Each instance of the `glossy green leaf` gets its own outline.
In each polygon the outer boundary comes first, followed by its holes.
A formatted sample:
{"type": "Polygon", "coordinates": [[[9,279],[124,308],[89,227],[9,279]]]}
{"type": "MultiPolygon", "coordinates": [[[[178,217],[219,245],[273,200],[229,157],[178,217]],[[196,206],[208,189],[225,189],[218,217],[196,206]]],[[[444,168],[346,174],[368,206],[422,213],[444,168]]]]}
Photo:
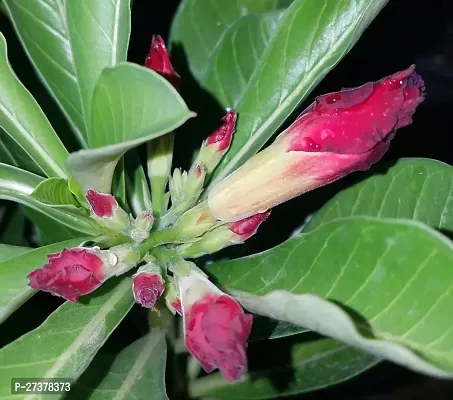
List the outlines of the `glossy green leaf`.
{"type": "Polygon", "coordinates": [[[168,399],[165,388],[165,372],[167,349],[164,330],[154,330],[144,337],[134,342],[119,353],[111,364],[105,361],[110,358],[105,354],[99,353],[78,381],[68,399],[111,400],[113,393],[115,400],[135,399],[162,400],[168,399]]]}
{"type": "Polygon", "coordinates": [[[121,207],[127,211],[129,211],[129,207],[126,196],[126,174],[124,161],[124,157],[122,157],[116,166],[112,180],[112,189],[111,191],[117,200],[121,207]]]}
{"type": "Polygon", "coordinates": [[[0,263],[12,259],[32,249],[25,247],[6,244],[0,244],[0,263]]]}
{"type": "Polygon", "coordinates": [[[70,228],[66,225],[63,225],[58,221],[34,209],[29,208],[25,208],[25,213],[27,216],[33,223],[36,230],[36,239],[40,246],[44,246],[63,241],[77,238],[84,234],[79,231],[70,228]]]}
{"type": "Polygon", "coordinates": [[[43,175],[42,171],[37,165],[27,154],[4,130],[0,128],[0,155],[1,160],[0,162],[12,165],[21,168],[39,175],[43,175]]]}
{"type": "Polygon", "coordinates": [[[144,169],[140,162],[136,162],[139,160],[139,154],[136,152],[132,152],[129,158],[129,153],[126,154],[126,165],[132,176],[127,180],[128,192],[130,196],[130,205],[136,216],[147,210],[153,210],[150,190],[144,169]]]}
{"type": "Polygon", "coordinates": [[[68,378],[76,378],[81,375],[111,333],[121,321],[133,305],[133,298],[131,288],[131,278],[114,279],[106,283],[92,294],[84,297],[82,301],[76,303],[66,302],[50,315],[46,321],[39,327],[4,347],[0,351],[0,398],[10,396],[11,386],[11,378],[28,377],[53,378],[57,377],[68,378]]]}
{"type": "Polygon", "coordinates": [[[74,55],[69,38],[65,7],[65,0],[5,0],[5,6],[17,33],[27,53],[37,72],[49,91],[55,98],[71,124],[81,144],[85,145],[84,135],[87,130],[85,126],[83,115],[80,88],[74,61],[74,55]]]}
{"type": "Polygon", "coordinates": [[[35,249],[30,249],[19,247],[2,245],[0,248],[0,278],[0,322],[2,322],[15,310],[35,293],[28,285],[27,274],[34,269],[40,267],[46,263],[48,254],[58,252],[65,248],[75,247],[89,238],[83,237],[35,249]]]}
{"type": "Polygon", "coordinates": [[[304,229],[304,231],[312,230],[327,222],[337,218],[360,215],[384,218],[404,218],[417,220],[438,229],[453,231],[453,167],[436,160],[416,158],[401,159],[394,165],[384,164],[376,166],[359,182],[343,190],[318,211],[304,229]]]}
{"type": "MultiPolygon", "coordinates": [[[[77,213],[80,206],[70,190],[68,184],[67,180],[60,178],[48,178],[37,185],[31,196],[41,203],[50,206],[65,206],[69,209],[77,213]]],[[[81,209],[81,213],[87,214],[85,210],[81,209]]]]}
{"type": "Polygon", "coordinates": [[[18,204],[12,203],[13,202],[2,201],[0,204],[0,242],[5,244],[17,246],[25,246],[29,245],[26,228],[27,223],[26,216],[22,207],[18,204]]]}
{"type": "Polygon", "coordinates": [[[126,60],[129,41],[131,20],[130,11],[130,0],[98,0],[94,1],[65,1],[66,15],[70,47],[72,51],[75,76],[78,84],[84,119],[88,128],[83,132],[89,145],[91,142],[91,131],[89,125],[91,120],[92,98],[96,83],[104,68],[113,66],[126,60]]]}
{"type": "Polygon", "coordinates": [[[271,351],[266,357],[266,365],[261,364],[251,368],[242,380],[229,383],[217,373],[200,378],[189,384],[189,389],[192,396],[220,400],[240,399],[244,400],[261,399],[271,399],[318,390],[350,379],[377,364],[378,360],[374,357],[330,339],[319,339],[307,342],[295,343],[290,347],[288,358],[283,363],[280,357],[271,351]],[[275,380],[282,386],[276,385],[275,380]]]}
{"type": "Polygon", "coordinates": [[[279,1],[251,1],[234,4],[220,0],[214,0],[208,3],[197,0],[186,0],[179,11],[172,28],[172,42],[181,45],[189,60],[189,64],[201,85],[210,89],[218,102],[237,110],[239,114],[237,129],[230,148],[219,166],[214,184],[237,168],[262,147],[297,106],[352,47],[369,24],[387,2],[387,0],[342,0],[334,1],[322,0],[295,0],[287,9],[271,35],[263,33],[266,38],[255,44],[257,26],[265,30],[262,20],[257,24],[253,32],[250,24],[241,20],[254,14],[279,8],[279,1]],[[269,40],[260,57],[254,54],[269,40]],[[252,72],[246,72],[246,67],[257,65],[252,72]],[[241,30],[242,23],[250,26],[241,30]]]}
{"type": "Polygon", "coordinates": [[[48,176],[68,177],[64,164],[68,154],[65,148],[37,103],[29,92],[18,79],[12,70],[7,58],[7,48],[5,39],[0,32],[0,75],[2,83],[0,87],[0,126],[27,154],[40,168],[48,176]]]}
{"type": "Polygon", "coordinates": [[[102,73],[97,84],[93,97],[92,120],[89,144],[93,149],[80,151],[69,155],[67,166],[74,178],[84,191],[90,188],[106,193],[110,192],[113,172],[120,158],[126,151],[147,141],[162,135],[177,128],[193,115],[189,110],[181,97],[171,84],[157,73],[139,65],[128,63],[123,63],[114,67],[105,69],[102,73]]]}
{"type": "Polygon", "coordinates": [[[296,324],[347,343],[422,373],[442,377],[453,377],[453,361],[452,355],[453,331],[448,317],[453,304],[452,283],[453,279],[453,245],[448,239],[429,227],[415,221],[350,217],[327,223],[308,233],[297,236],[275,248],[250,257],[214,264],[207,267],[221,285],[236,292],[245,307],[253,312],[296,324]]]}
{"type": "Polygon", "coordinates": [[[44,179],[28,172],[12,166],[4,164],[0,164],[0,199],[14,201],[31,208],[45,215],[63,225],[78,231],[82,234],[96,235],[100,233],[95,224],[89,217],[85,217],[79,214],[73,213],[66,210],[62,210],[52,207],[47,206],[34,199],[31,195],[35,189],[44,179]]]}
{"type": "Polygon", "coordinates": [[[224,107],[236,107],[247,89],[247,85],[255,70],[260,64],[262,55],[281,19],[284,14],[283,10],[257,14],[250,14],[243,17],[230,27],[223,37],[213,54],[203,79],[204,87],[219,100],[224,107]],[[234,61],[226,63],[228,59],[234,61]]]}
{"type": "MultiPolygon", "coordinates": [[[[201,82],[206,75],[212,64],[212,58],[224,44],[225,36],[234,31],[235,26],[241,23],[243,19],[250,16],[254,17],[280,8],[285,9],[292,1],[268,0],[245,0],[240,2],[228,3],[216,0],[207,3],[200,0],[183,0],[178,10],[172,25],[171,34],[172,45],[182,44],[186,53],[191,71],[201,82]]],[[[250,49],[258,47],[263,38],[254,36],[250,37],[247,35],[245,40],[250,49]]]]}

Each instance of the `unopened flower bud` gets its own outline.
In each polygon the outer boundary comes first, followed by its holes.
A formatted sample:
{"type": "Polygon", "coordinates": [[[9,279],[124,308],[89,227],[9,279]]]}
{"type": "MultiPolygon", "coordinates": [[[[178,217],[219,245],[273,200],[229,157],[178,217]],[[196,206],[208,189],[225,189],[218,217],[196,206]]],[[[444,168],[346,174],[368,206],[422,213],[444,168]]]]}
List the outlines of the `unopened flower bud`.
{"type": "Polygon", "coordinates": [[[196,242],[184,244],[178,247],[177,250],[179,254],[186,258],[192,258],[199,257],[206,254],[211,254],[231,245],[243,243],[246,240],[255,234],[262,222],[264,222],[269,216],[271,212],[270,210],[264,213],[257,214],[239,221],[229,223],[218,227],[206,233],[196,242]]]}
{"type": "Polygon", "coordinates": [[[29,284],[33,289],[45,291],[64,298],[69,301],[76,302],[79,296],[88,294],[92,292],[111,276],[110,271],[114,268],[118,261],[116,255],[107,250],[101,250],[97,247],[91,248],[81,248],[63,249],[60,253],[48,254],[48,262],[40,268],[33,270],[28,274],[29,284]]]}
{"type": "Polygon", "coordinates": [[[167,308],[174,314],[178,313],[178,314],[182,316],[183,315],[182,310],[181,302],[179,296],[179,291],[176,287],[174,283],[170,283],[168,284],[167,285],[167,291],[165,295],[165,300],[167,308]]]}
{"type": "Polygon", "coordinates": [[[157,264],[150,262],[139,268],[137,272],[133,277],[133,283],[132,288],[134,296],[135,302],[149,309],[154,309],[157,302],[163,293],[165,288],[164,281],[161,275],[161,269],[157,264]]]}
{"type": "Polygon", "coordinates": [[[172,66],[164,41],[160,35],[153,35],[150,50],[145,60],[145,66],[148,68],[157,72],[164,77],[177,89],[179,89],[180,81],[180,77],[175,71],[172,66]]]}
{"type": "Polygon", "coordinates": [[[226,152],[229,148],[235,129],[237,114],[234,110],[229,110],[226,115],[222,118],[221,125],[214,130],[214,131],[203,143],[197,158],[195,162],[204,165],[208,175],[212,173],[226,152]]]}
{"type": "Polygon", "coordinates": [[[199,361],[204,370],[208,373],[218,368],[223,376],[229,381],[239,380],[247,368],[246,345],[251,330],[253,318],[252,314],[246,314],[236,300],[219,290],[205,275],[193,270],[179,280],[180,296],[183,314],[185,344],[190,353],[199,361]]]}
{"type": "Polygon", "coordinates": [[[180,169],[175,169],[173,178],[170,182],[170,190],[172,202],[172,208],[171,206],[172,213],[176,216],[182,215],[186,211],[192,207],[197,201],[202,193],[206,175],[206,171],[203,165],[196,163],[191,168],[188,173],[186,172],[181,173],[180,169]]]}
{"type": "Polygon", "coordinates": [[[87,191],[85,196],[90,206],[93,218],[103,225],[115,232],[121,232],[128,228],[130,223],[129,215],[119,206],[114,196],[98,192],[94,188],[87,191]]]}
{"type": "Polygon", "coordinates": [[[149,233],[152,227],[154,222],[154,218],[151,211],[147,211],[143,212],[135,218],[134,227],[130,232],[130,236],[135,242],[140,243],[149,237],[149,233]]]}
{"type": "Polygon", "coordinates": [[[318,97],[314,103],[303,112],[291,126],[278,136],[274,143],[250,159],[240,168],[213,187],[209,194],[209,206],[216,217],[225,221],[236,221],[267,210],[298,195],[336,180],[356,170],[366,170],[369,166],[378,161],[387,150],[390,142],[396,130],[411,123],[413,113],[424,98],[424,82],[414,71],[414,66],[376,82],[371,82],[354,89],[345,89],[339,92],[318,97]]]}

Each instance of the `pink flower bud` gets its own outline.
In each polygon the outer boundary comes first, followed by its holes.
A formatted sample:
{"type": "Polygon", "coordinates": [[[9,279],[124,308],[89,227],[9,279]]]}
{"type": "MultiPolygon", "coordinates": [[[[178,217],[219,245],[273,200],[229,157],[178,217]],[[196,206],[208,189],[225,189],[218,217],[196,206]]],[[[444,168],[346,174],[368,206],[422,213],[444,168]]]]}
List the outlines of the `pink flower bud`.
{"type": "Polygon", "coordinates": [[[301,194],[336,180],[356,170],[365,170],[380,159],[387,150],[396,130],[411,123],[413,113],[424,98],[424,83],[412,67],[376,82],[371,82],[354,89],[345,89],[339,92],[318,97],[314,103],[303,112],[291,126],[278,136],[273,144],[250,159],[240,168],[222,181],[211,190],[208,200],[210,209],[217,218],[226,221],[235,221],[260,213],[301,194]]]}
{"type": "Polygon", "coordinates": [[[180,76],[176,73],[172,66],[164,41],[160,35],[153,35],[150,50],[145,60],[145,66],[150,69],[155,71],[164,77],[177,89],[179,89],[180,80],[180,76]]]}
{"type": "Polygon", "coordinates": [[[76,302],[79,296],[87,294],[96,289],[106,278],[103,260],[98,256],[94,250],[82,248],[75,248],[71,249],[65,249],[58,253],[47,255],[48,261],[43,267],[34,270],[28,274],[29,282],[29,286],[34,289],[49,292],[54,295],[62,297],[69,301],[76,302]]]}
{"type": "Polygon", "coordinates": [[[208,373],[218,368],[227,381],[239,380],[247,368],[246,343],[251,330],[253,316],[245,313],[239,304],[231,297],[223,293],[204,276],[192,270],[188,275],[180,279],[181,300],[183,311],[185,342],[187,349],[200,363],[204,370],[208,373]]]}
{"type": "Polygon", "coordinates": [[[135,302],[147,308],[153,309],[156,303],[164,291],[165,287],[164,282],[160,274],[152,272],[147,272],[139,272],[134,275],[133,280],[133,286],[132,286],[135,302]]]}
{"type": "Polygon", "coordinates": [[[238,221],[229,223],[227,228],[235,235],[229,240],[231,244],[232,243],[241,243],[255,234],[262,222],[263,222],[270,216],[271,210],[263,213],[256,214],[238,221]]]}
{"type": "Polygon", "coordinates": [[[130,224],[129,216],[118,204],[114,196],[98,192],[94,188],[87,191],[85,196],[90,206],[92,213],[92,217],[105,226],[115,232],[120,232],[125,230],[130,224]]]}
{"type": "Polygon", "coordinates": [[[229,148],[235,128],[237,116],[237,113],[233,110],[229,110],[226,115],[222,119],[222,123],[206,140],[205,146],[215,148],[217,152],[225,152],[229,148]]]}
{"type": "Polygon", "coordinates": [[[85,196],[89,203],[92,211],[97,217],[111,217],[114,211],[118,206],[118,205],[114,197],[110,194],[106,194],[98,192],[93,189],[87,191],[85,196]]]}

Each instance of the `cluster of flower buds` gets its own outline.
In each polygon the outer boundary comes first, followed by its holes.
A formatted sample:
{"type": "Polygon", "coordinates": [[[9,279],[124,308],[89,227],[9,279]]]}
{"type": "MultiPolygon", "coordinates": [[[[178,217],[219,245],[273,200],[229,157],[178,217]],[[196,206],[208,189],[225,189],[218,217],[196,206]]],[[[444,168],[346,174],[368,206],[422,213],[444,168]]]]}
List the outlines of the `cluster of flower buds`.
{"type": "MultiPolygon", "coordinates": [[[[268,218],[273,207],[294,197],[340,178],[353,171],[365,169],[380,159],[387,149],[395,131],[411,122],[411,116],[424,97],[423,81],[411,67],[379,81],[319,97],[270,146],[253,157],[231,175],[215,185],[203,202],[199,200],[205,184],[229,147],[235,130],[237,116],[235,111],[228,110],[220,125],[204,142],[190,170],[186,172],[176,169],[168,185],[171,198],[170,221],[175,247],[171,248],[172,261],[166,263],[148,254],[154,220],[152,211],[148,210],[134,218],[121,208],[112,195],[88,189],[86,196],[93,218],[115,237],[129,236],[134,243],[121,244],[102,251],[99,247],[77,247],[48,255],[48,263],[28,274],[29,284],[34,289],[46,291],[71,301],[91,292],[111,277],[123,274],[142,263],[132,278],[132,291],[136,303],[151,310],[159,310],[164,301],[170,311],[183,317],[185,343],[188,350],[200,363],[206,373],[216,369],[229,381],[238,380],[247,368],[246,347],[253,320],[232,297],[219,290],[202,271],[186,259],[212,253],[231,245],[242,243],[256,233],[260,224],[268,218]]],[[[179,90],[180,76],[174,71],[162,39],[157,35],[153,40],[145,65],[163,76],[179,90]]],[[[148,163],[150,179],[165,188],[171,165],[171,158],[165,151],[172,140],[154,146],[163,151],[148,163]]]]}
{"type": "Polygon", "coordinates": [[[135,242],[139,243],[148,238],[151,229],[153,225],[154,219],[151,210],[143,212],[135,218],[135,219],[120,207],[113,195],[98,192],[93,189],[89,189],[86,194],[86,198],[90,206],[91,216],[99,223],[115,233],[120,233],[131,237],[135,242]]]}
{"type": "Polygon", "coordinates": [[[191,208],[198,200],[202,192],[207,179],[219,163],[229,147],[234,133],[237,115],[234,110],[229,110],[222,119],[221,123],[207,139],[203,143],[196,159],[188,172],[183,172],[179,169],[175,169],[171,180],[169,186],[172,204],[170,214],[178,217],[191,208]]]}

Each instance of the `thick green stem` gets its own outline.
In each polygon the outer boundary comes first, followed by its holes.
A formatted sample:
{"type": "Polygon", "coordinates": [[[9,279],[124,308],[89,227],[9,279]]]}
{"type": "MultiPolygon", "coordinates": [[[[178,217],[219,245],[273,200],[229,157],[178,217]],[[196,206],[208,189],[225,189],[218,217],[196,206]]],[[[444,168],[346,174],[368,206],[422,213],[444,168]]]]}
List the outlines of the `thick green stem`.
{"type": "Polygon", "coordinates": [[[177,241],[179,231],[174,228],[169,228],[159,231],[151,232],[149,238],[137,245],[137,249],[138,248],[142,256],[143,256],[151,250],[156,247],[164,244],[171,243],[177,241]]]}

